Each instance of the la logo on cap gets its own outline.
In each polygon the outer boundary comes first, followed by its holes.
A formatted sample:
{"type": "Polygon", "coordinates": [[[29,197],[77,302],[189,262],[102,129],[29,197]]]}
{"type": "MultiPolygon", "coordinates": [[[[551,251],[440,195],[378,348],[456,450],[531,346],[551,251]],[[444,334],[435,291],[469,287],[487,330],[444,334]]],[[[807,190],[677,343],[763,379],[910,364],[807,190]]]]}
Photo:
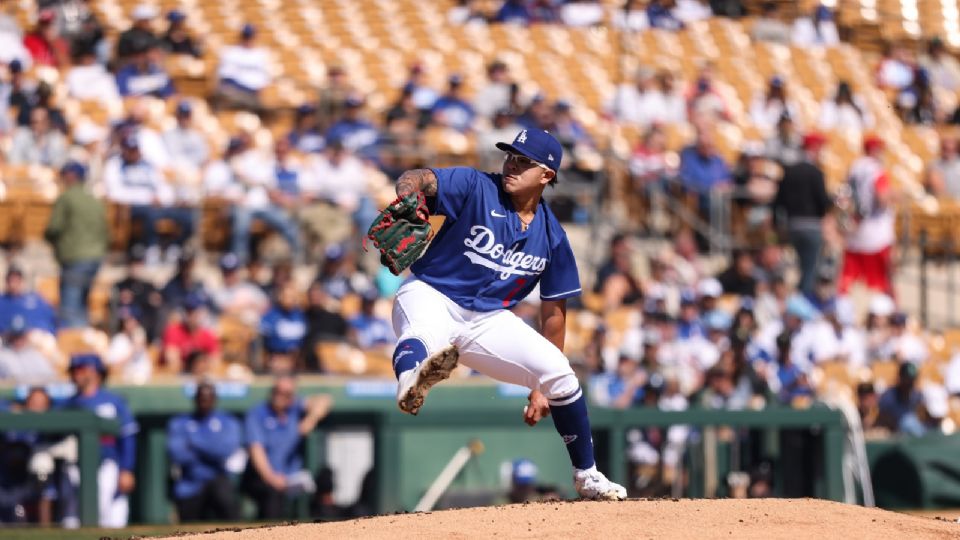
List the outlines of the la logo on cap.
{"type": "Polygon", "coordinates": [[[526,142],[527,138],[527,132],[526,130],[522,130],[518,135],[516,140],[517,142],[522,144],[526,142]]]}

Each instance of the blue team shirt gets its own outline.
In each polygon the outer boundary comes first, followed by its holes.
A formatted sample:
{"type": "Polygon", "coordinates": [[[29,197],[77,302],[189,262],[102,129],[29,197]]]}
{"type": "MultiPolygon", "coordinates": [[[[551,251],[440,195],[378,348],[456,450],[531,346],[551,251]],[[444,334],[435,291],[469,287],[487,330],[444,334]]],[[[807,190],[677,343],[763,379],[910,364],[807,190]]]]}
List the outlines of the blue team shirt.
{"type": "Polygon", "coordinates": [[[140,72],[135,65],[127,65],[116,73],[116,81],[119,93],[122,97],[133,96],[151,96],[159,98],[166,98],[176,93],[173,84],[167,73],[159,66],[155,64],[150,64],[145,72],[140,72]]]}
{"type": "Polygon", "coordinates": [[[245,421],[247,444],[259,443],[264,449],[272,469],[279,474],[289,475],[303,469],[302,444],[303,439],[298,430],[299,423],[305,414],[303,400],[297,400],[286,413],[285,419],[281,420],[274,412],[267,402],[257,405],[248,412],[245,421]]]}
{"type": "Polygon", "coordinates": [[[41,329],[51,333],[56,333],[56,314],[50,304],[41,296],[35,292],[29,292],[16,296],[8,294],[0,295],[0,333],[6,334],[14,317],[18,315],[22,316],[28,329],[41,329]]]}
{"type": "Polygon", "coordinates": [[[226,462],[228,458],[240,449],[243,441],[241,424],[233,415],[220,411],[214,411],[203,419],[192,414],[179,415],[171,419],[168,425],[167,449],[171,462],[179,466],[181,475],[174,484],[174,493],[176,498],[187,498],[197,495],[209,481],[227,473],[226,462]]]}
{"type": "Polygon", "coordinates": [[[286,353],[299,350],[306,334],[307,325],[303,311],[298,309],[288,311],[276,305],[262,317],[260,327],[264,342],[264,346],[267,351],[273,353],[286,353]]]}
{"type": "Polygon", "coordinates": [[[101,461],[115,461],[121,470],[130,471],[134,470],[136,451],[136,444],[135,437],[140,429],[127,405],[125,399],[118,395],[101,388],[90,397],[77,394],[67,400],[66,408],[88,410],[94,412],[98,417],[106,419],[116,419],[121,426],[118,435],[102,435],[101,440],[101,461]]]}
{"type": "Polygon", "coordinates": [[[413,274],[445,295],[461,307],[475,311],[490,311],[512,307],[528,295],[539,282],[541,300],[556,300],[578,296],[582,290],[574,256],[564,231],[556,218],[542,199],[533,220],[525,232],[508,195],[501,188],[501,174],[487,173],[465,167],[432,169],[438,180],[438,190],[435,213],[447,217],[427,251],[411,268],[413,274]]]}
{"type": "Polygon", "coordinates": [[[352,329],[356,332],[358,345],[362,348],[369,348],[394,342],[396,339],[391,322],[373,315],[370,316],[360,313],[348,321],[352,329]]]}

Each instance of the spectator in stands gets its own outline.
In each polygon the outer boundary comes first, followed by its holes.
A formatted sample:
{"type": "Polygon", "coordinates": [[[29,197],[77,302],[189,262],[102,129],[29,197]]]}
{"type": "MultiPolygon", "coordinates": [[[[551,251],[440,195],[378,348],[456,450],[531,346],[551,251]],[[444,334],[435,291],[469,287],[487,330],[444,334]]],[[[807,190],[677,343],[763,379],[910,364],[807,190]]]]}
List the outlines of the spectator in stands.
{"type": "Polygon", "coordinates": [[[710,192],[721,191],[729,188],[732,179],[730,168],[717,151],[712,133],[701,127],[697,132],[694,144],[683,149],[680,155],[679,175],[681,183],[686,190],[699,196],[699,204],[701,212],[705,213],[709,211],[710,192]]]}
{"type": "Polygon", "coordinates": [[[918,367],[914,364],[907,361],[899,365],[897,384],[885,391],[881,396],[879,402],[879,412],[877,424],[895,433],[901,431],[905,423],[915,422],[916,418],[910,418],[922,403],[923,398],[921,393],[916,388],[916,381],[918,373],[918,367]]]}
{"type": "Polygon", "coordinates": [[[126,306],[137,314],[147,334],[148,342],[152,343],[160,333],[160,312],[163,306],[163,297],[153,282],[146,278],[147,270],[144,265],[145,259],[145,249],[138,244],[132,248],[126,265],[127,271],[127,276],[114,285],[115,297],[111,300],[115,311],[126,306]]]}
{"type": "Polygon", "coordinates": [[[176,125],[163,133],[162,137],[169,155],[170,161],[180,172],[192,175],[198,175],[200,170],[209,160],[209,150],[206,138],[193,124],[193,108],[190,102],[186,100],[182,100],[177,103],[174,113],[176,125]]]}
{"type": "Polygon", "coordinates": [[[615,28],[632,32],[639,32],[648,29],[650,25],[645,9],[638,0],[626,0],[621,7],[613,11],[612,16],[612,23],[615,28]]]}
{"type": "Polygon", "coordinates": [[[816,344],[816,351],[815,356],[818,362],[825,361],[835,361],[844,363],[853,368],[859,368],[867,365],[867,357],[866,337],[861,329],[853,325],[853,307],[848,299],[838,298],[827,303],[822,310],[824,321],[820,326],[816,344]]]}
{"type": "Polygon", "coordinates": [[[370,176],[362,161],[351,152],[344,142],[336,138],[328,139],[327,149],[310,164],[303,183],[303,189],[306,197],[314,203],[302,210],[300,216],[314,236],[323,244],[343,241],[351,232],[352,221],[356,226],[365,228],[373,218],[369,213],[374,206],[370,198],[368,181],[370,176]]]}
{"type": "Polygon", "coordinates": [[[831,47],[840,43],[839,35],[833,13],[822,3],[816,7],[811,15],[798,17],[794,20],[792,30],[792,42],[794,46],[803,47],[831,47]]]}
{"type": "Polygon", "coordinates": [[[604,310],[609,311],[624,306],[639,305],[643,299],[643,291],[639,280],[635,277],[632,266],[632,260],[634,256],[629,236],[619,232],[611,238],[608,260],[599,268],[595,281],[594,292],[602,295],[604,299],[604,310]]]}
{"type": "Polygon", "coordinates": [[[65,81],[69,95],[81,101],[98,101],[105,106],[113,106],[120,98],[115,77],[107,71],[104,65],[98,62],[93,51],[83,51],[78,58],[76,64],[70,68],[66,75],[65,81]]]}
{"type": "Polygon", "coordinates": [[[69,45],[59,34],[57,27],[54,23],[55,13],[49,9],[40,11],[35,29],[24,37],[24,46],[29,52],[35,64],[41,66],[51,66],[60,69],[69,66],[69,45]]]}
{"type": "Polygon", "coordinates": [[[123,66],[131,56],[152,46],[158,40],[152,28],[153,20],[158,14],[157,9],[150,4],[139,4],[133,10],[131,14],[133,26],[120,34],[117,42],[116,59],[119,66],[123,66]]]}
{"type": "Polygon", "coordinates": [[[867,341],[867,358],[871,362],[892,360],[892,352],[887,346],[891,336],[891,318],[896,310],[895,300],[884,294],[874,294],[870,300],[868,307],[867,315],[864,325],[867,341]]]}
{"type": "Polygon", "coordinates": [[[620,85],[608,107],[611,113],[620,121],[646,127],[657,121],[663,113],[661,96],[657,91],[657,83],[654,71],[647,67],[640,67],[637,71],[633,83],[620,85]]]}
{"type": "Polygon", "coordinates": [[[108,44],[105,38],[105,29],[87,0],[70,0],[59,2],[55,8],[60,25],[62,36],[69,40],[71,58],[77,58],[83,55],[92,54],[100,64],[106,64],[109,56],[108,44]]]}
{"type": "Polygon", "coordinates": [[[128,497],[135,485],[136,437],[139,427],[125,400],[117,394],[103,389],[106,373],[106,369],[100,357],[92,354],[72,356],[69,366],[70,377],[77,390],[76,394],[67,401],[67,408],[87,410],[106,420],[118,420],[120,432],[115,436],[100,438],[100,467],[97,475],[99,520],[99,526],[106,528],[122,528],[127,526],[129,506],[128,497]]]}
{"type": "Polygon", "coordinates": [[[356,254],[348,250],[341,244],[331,244],[326,248],[324,259],[316,278],[323,288],[325,293],[334,299],[341,300],[349,294],[358,294],[370,289],[373,285],[369,277],[357,269],[356,260],[356,254]]]}
{"type": "Polygon", "coordinates": [[[907,47],[897,44],[885,43],[881,59],[877,69],[877,84],[882,88],[901,90],[908,88],[914,82],[915,72],[915,63],[911,52],[907,47]]]}
{"type": "Polygon", "coordinates": [[[220,259],[220,268],[222,275],[222,285],[213,292],[212,299],[221,316],[230,316],[235,317],[249,326],[256,326],[262,316],[269,307],[269,300],[264,292],[258,286],[243,277],[240,258],[232,253],[226,253],[220,259]]]}
{"type": "Polygon", "coordinates": [[[385,121],[388,127],[395,129],[394,124],[403,121],[408,121],[410,132],[420,131],[424,128],[430,119],[424,112],[418,109],[415,104],[413,98],[413,88],[409,86],[404,86],[395,103],[387,111],[385,117],[385,121]]]}
{"type": "MultiPolygon", "coordinates": [[[[127,116],[113,127],[113,141],[116,146],[122,146],[123,137],[131,135],[136,138],[143,160],[159,170],[170,181],[172,189],[178,186],[179,179],[172,172],[174,168],[166,145],[160,132],[151,126],[159,122],[160,118],[153,118],[153,114],[156,109],[151,107],[152,98],[148,96],[128,96],[124,101],[127,111],[127,116]]],[[[172,190],[174,202],[179,199],[178,189],[172,190]]]]}
{"type": "Polygon", "coordinates": [[[698,76],[687,100],[688,108],[688,116],[691,122],[698,124],[704,121],[719,121],[728,122],[732,120],[728,106],[725,100],[718,90],[719,84],[714,75],[714,67],[711,62],[707,62],[700,68],[698,76]]]}
{"type": "Polygon", "coordinates": [[[523,112],[517,117],[517,121],[523,128],[532,129],[551,130],[553,126],[553,112],[547,100],[546,96],[542,93],[537,93],[531,100],[523,112]]]}
{"type": "Polygon", "coordinates": [[[790,44],[791,34],[791,29],[782,19],[780,12],[778,2],[767,1],[762,4],[760,16],[755,19],[750,30],[750,35],[753,40],[759,42],[768,42],[786,45],[790,44]]]}
{"type": "Polygon", "coordinates": [[[463,77],[457,73],[449,76],[447,93],[439,97],[434,103],[431,110],[431,114],[434,123],[452,128],[460,132],[467,132],[472,130],[475,117],[474,108],[463,98],[462,93],[463,77]]]}
{"type": "Polygon", "coordinates": [[[491,118],[497,110],[509,109],[510,103],[512,81],[507,64],[498,59],[488,65],[487,70],[488,84],[477,91],[474,100],[474,107],[479,117],[491,118]]]}
{"type": "Polygon", "coordinates": [[[934,434],[944,435],[944,420],[948,417],[950,410],[948,393],[941,385],[934,383],[927,383],[921,390],[922,399],[921,404],[914,411],[903,418],[899,426],[899,431],[904,434],[917,437],[934,434]]]}
{"type": "Polygon", "coordinates": [[[525,0],[505,0],[494,16],[493,22],[498,23],[514,24],[521,26],[526,26],[530,24],[532,17],[529,9],[525,0]]]}
{"type": "Polygon", "coordinates": [[[779,76],[775,76],[770,79],[765,95],[755,97],[750,109],[750,116],[753,123],[765,133],[772,133],[781,119],[785,113],[794,119],[797,115],[796,105],[789,99],[784,79],[779,76]]]}
{"type": "Polygon", "coordinates": [[[952,92],[960,90],[960,62],[948,52],[942,40],[935,36],[928,43],[926,53],[920,57],[919,64],[929,76],[933,86],[952,92]]]}
{"type": "Polygon", "coordinates": [[[59,168],[66,161],[67,142],[64,134],[52,126],[47,109],[40,107],[34,107],[30,114],[29,127],[20,127],[15,131],[7,157],[9,163],[17,165],[41,165],[46,167],[59,168]]]}
{"type": "Polygon", "coordinates": [[[482,24],[486,23],[486,16],[479,7],[480,2],[473,0],[457,0],[456,5],[447,12],[447,18],[448,22],[454,25],[461,25],[473,23],[477,23],[482,24]]]}
{"type": "Polygon", "coordinates": [[[685,26],[694,22],[708,19],[713,16],[711,9],[704,0],[675,0],[673,9],[671,11],[674,16],[685,26]]]}
{"type": "Polygon", "coordinates": [[[185,24],[186,16],[182,11],[174,9],[168,12],[166,17],[169,24],[167,29],[161,39],[161,47],[167,52],[174,55],[188,55],[198,59],[202,56],[202,51],[198,43],[188,32],[185,24]]]}
{"type": "Polygon", "coordinates": [[[825,178],[821,165],[822,148],[827,139],[821,134],[813,132],[804,136],[803,143],[805,158],[798,163],[786,166],[773,204],[773,211],[782,229],[786,230],[787,236],[799,262],[801,276],[798,288],[805,293],[812,292],[823,243],[823,219],[832,207],[832,202],[826,191],[825,178]]]}
{"type": "Polygon", "coordinates": [[[364,157],[372,157],[379,137],[379,133],[375,126],[363,117],[363,110],[365,101],[363,97],[355,94],[348,97],[344,104],[345,108],[341,119],[332,125],[324,135],[329,145],[334,141],[339,140],[346,149],[364,157]]]}
{"type": "Polygon", "coordinates": [[[895,102],[895,106],[903,122],[909,124],[918,124],[931,126],[942,123],[945,119],[945,113],[938,107],[929,78],[925,71],[918,69],[918,74],[915,78],[913,84],[898,95],[895,102]]]}
{"type": "Polygon", "coordinates": [[[231,462],[242,452],[243,436],[242,426],[234,415],[217,409],[217,390],[212,383],[204,381],[196,386],[193,413],[177,415],[169,421],[167,431],[167,453],[173,465],[178,468],[179,474],[173,484],[173,494],[176,504],[180,523],[203,520],[236,521],[240,516],[238,499],[233,478],[236,471],[231,462]]]}
{"type": "Polygon", "coordinates": [[[287,136],[287,140],[291,146],[299,152],[306,153],[314,153],[322,151],[325,141],[320,126],[316,108],[312,105],[308,104],[303,104],[297,108],[293,128],[287,136]]]}
{"type": "Polygon", "coordinates": [[[402,88],[409,89],[414,103],[417,109],[424,111],[431,111],[438,97],[436,90],[429,86],[425,80],[426,76],[426,70],[422,63],[413,63],[408,70],[408,77],[402,88]]]}
{"type": "Polygon", "coordinates": [[[514,122],[514,118],[509,109],[500,109],[494,113],[490,127],[479,127],[476,137],[476,146],[481,170],[496,170],[502,165],[503,152],[495,148],[495,143],[509,138],[510,134],[516,134],[522,128],[514,122]]]}
{"type": "Polygon", "coordinates": [[[123,306],[117,310],[116,315],[119,321],[119,331],[113,335],[104,359],[112,371],[119,373],[121,379],[124,383],[142,385],[149,381],[153,373],[153,360],[148,349],[149,344],[147,334],[140,320],[141,315],[134,306],[123,306]]]}
{"type": "Polygon", "coordinates": [[[821,103],[819,125],[820,129],[828,131],[841,127],[848,129],[864,131],[873,127],[873,118],[865,104],[859,96],[854,95],[848,82],[841,80],[838,85],[836,95],[832,98],[821,103]]]}
{"type": "Polygon", "coordinates": [[[138,96],[150,96],[162,99],[170,98],[175,92],[173,82],[160,63],[160,50],[155,42],[146,48],[132,50],[127,62],[116,74],[117,86],[121,97],[138,96]]]}
{"type": "Polygon", "coordinates": [[[757,292],[757,281],[754,276],[755,268],[755,263],[753,255],[749,250],[738,250],[733,252],[732,263],[730,266],[717,276],[723,288],[724,294],[730,294],[748,297],[755,297],[757,292]]]}
{"type": "MultiPolygon", "coordinates": [[[[560,20],[566,25],[572,27],[587,27],[601,25],[604,21],[605,16],[603,4],[596,0],[573,0],[564,3],[560,8],[560,20]]],[[[555,3],[550,0],[537,0],[532,8],[533,20],[540,23],[550,23],[557,22],[555,3]]]]}
{"type": "Polygon", "coordinates": [[[267,354],[267,370],[273,374],[291,374],[295,372],[301,363],[301,352],[307,329],[306,319],[298,298],[299,293],[294,283],[290,282],[281,287],[276,294],[274,305],[263,317],[260,323],[260,333],[263,338],[264,348],[267,354]]]}
{"type": "Polygon", "coordinates": [[[957,137],[945,133],[941,136],[940,147],[940,156],[928,165],[926,180],[925,184],[928,192],[938,197],[948,197],[960,201],[960,149],[957,137]]]}
{"type": "Polygon", "coordinates": [[[395,336],[391,322],[375,313],[375,308],[379,295],[374,288],[363,293],[360,312],[349,320],[351,341],[361,349],[368,349],[383,348],[395,342],[395,336]]]}
{"type": "Polygon", "coordinates": [[[683,28],[683,24],[680,20],[676,18],[672,12],[665,4],[662,0],[650,0],[647,6],[646,13],[651,28],[673,31],[683,28]]]}
{"type": "Polygon", "coordinates": [[[863,431],[867,433],[876,429],[879,416],[879,400],[873,382],[867,381],[858,384],[856,388],[857,398],[857,406],[863,431]]]}
{"type": "Polygon", "coordinates": [[[318,357],[316,353],[317,344],[328,341],[346,341],[349,327],[347,322],[339,312],[328,307],[331,303],[329,297],[324,290],[322,283],[314,281],[307,291],[307,306],[305,312],[305,317],[307,324],[307,331],[304,341],[305,370],[309,372],[325,371],[323,364],[323,359],[318,357]]]}
{"type": "MultiPolygon", "coordinates": [[[[155,224],[161,219],[171,219],[179,229],[179,245],[183,244],[193,233],[193,216],[190,209],[175,206],[175,192],[158,169],[143,158],[140,147],[140,143],[135,133],[128,133],[120,140],[120,154],[111,158],[105,163],[103,177],[107,199],[112,202],[130,207],[131,219],[141,223],[143,239],[147,246],[146,261],[149,266],[159,263],[161,252],[155,224]]],[[[176,250],[169,250],[168,255],[172,257],[178,254],[176,250]]]]}
{"type": "Polygon", "coordinates": [[[767,158],[774,161],[785,167],[798,163],[804,159],[802,137],[796,127],[793,116],[785,111],[780,117],[777,123],[776,133],[765,141],[764,153],[767,158]]]}
{"type": "Polygon", "coordinates": [[[34,109],[41,108],[46,109],[51,126],[63,133],[68,133],[65,117],[62,110],[54,105],[53,87],[45,81],[41,81],[36,87],[35,92],[31,92],[18,96],[12,96],[12,105],[15,101],[19,106],[16,119],[18,125],[27,127],[31,125],[31,116],[34,109]]]}
{"type": "Polygon", "coordinates": [[[201,279],[196,272],[196,255],[191,251],[183,252],[178,260],[176,272],[162,288],[161,292],[164,308],[169,311],[182,309],[189,295],[196,295],[205,304],[209,305],[209,296],[201,279]]]}
{"type": "Polygon", "coordinates": [[[841,294],[846,294],[856,281],[864,280],[869,288],[893,296],[891,251],[895,240],[893,203],[894,199],[893,187],[881,161],[884,150],[884,143],[878,136],[870,135],[864,139],[863,148],[864,154],[851,164],[847,181],[850,189],[855,222],[850,230],[846,232],[843,266],[838,288],[841,294]]]}
{"type": "Polygon", "coordinates": [[[60,267],[60,324],[64,327],[87,327],[87,308],[89,292],[108,248],[109,235],[104,204],[85,189],[86,170],[80,163],[70,161],[59,171],[64,190],[55,201],[43,237],[52,245],[55,257],[60,267]]]}
{"type": "Polygon", "coordinates": [[[332,399],[326,395],[315,395],[305,400],[297,397],[294,378],[287,376],[277,378],[267,401],[252,408],[246,415],[245,424],[246,441],[250,458],[247,479],[247,486],[257,503],[259,520],[275,520],[284,517],[288,498],[297,492],[312,491],[304,480],[311,478],[310,473],[303,468],[303,438],[314,430],[318,422],[328,414],[332,406],[332,399]]]}
{"type": "Polygon", "coordinates": [[[14,317],[18,315],[22,316],[28,330],[39,330],[52,335],[56,333],[56,318],[52,306],[41,296],[36,292],[28,290],[28,287],[23,269],[18,266],[10,265],[7,270],[4,293],[0,297],[0,332],[6,332],[11,326],[14,317]]]}
{"type": "Polygon", "coordinates": [[[241,28],[239,45],[226,46],[221,49],[217,73],[219,80],[217,91],[217,100],[219,105],[229,108],[235,108],[259,112],[263,109],[260,93],[272,82],[271,68],[272,62],[269,51],[265,48],[255,45],[256,29],[252,24],[247,23],[241,28]]]}
{"type": "Polygon", "coordinates": [[[183,304],[184,312],[183,316],[169,323],[164,332],[162,343],[162,362],[168,371],[175,374],[194,372],[194,366],[190,365],[188,361],[194,353],[200,353],[206,357],[215,371],[220,363],[220,345],[217,337],[209,325],[209,316],[206,306],[206,299],[202,294],[192,293],[187,296],[183,304]]]}
{"type": "Polygon", "coordinates": [[[338,65],[333,65],[328,68],[326,85],[319,90],[317,112],[320,128],[324,130],[328,129],[335,121],[339,119],[345,107],[345,103],[348,97],[356,92],[350,83],[343,67],[338,65]]]}
{"type": "Polygon", "coordinates": [[[61,377],[59,371],[48,358],[31,345],[28,333],[29,329],[25,317],[19,314],[12,317],[2,337],[3,345],[0,349],[0,381],[17,385],[40,385],[55,382],[61,377]]]}

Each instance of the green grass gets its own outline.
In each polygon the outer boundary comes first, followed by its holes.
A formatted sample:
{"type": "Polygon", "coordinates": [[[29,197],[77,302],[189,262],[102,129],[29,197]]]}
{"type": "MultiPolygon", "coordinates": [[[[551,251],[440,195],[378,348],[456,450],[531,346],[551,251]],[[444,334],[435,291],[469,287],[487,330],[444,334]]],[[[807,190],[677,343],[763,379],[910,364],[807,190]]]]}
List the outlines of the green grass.
{"type": "Polygon", "coordinates": [[[124,540],[132,538],[165,536],[174,535],[181,532],[201,532],[214,530],[219,528],[256,527],[257,523],[245,523],[241,524],[201,524],[179,525],[147,525],[133,526],[123,529],[111,529],[85,528],[70,530],[55,528],[25,528],[21,529],[9,528],[0,529],[0,537],[4,540],[99,540],[105,538],[124,540]]]}

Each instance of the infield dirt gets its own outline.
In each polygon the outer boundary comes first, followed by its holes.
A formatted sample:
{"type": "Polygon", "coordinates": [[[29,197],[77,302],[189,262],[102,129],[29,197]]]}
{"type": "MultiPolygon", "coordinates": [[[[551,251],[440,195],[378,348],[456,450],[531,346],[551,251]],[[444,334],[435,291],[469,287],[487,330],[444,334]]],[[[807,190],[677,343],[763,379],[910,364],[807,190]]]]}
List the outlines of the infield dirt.
{"type": "Polygon", "coordinates": [[[177,537],[201,540],[238,540],[242,539],[303,540],[312,538],[419,539],[515,538],[548,539],[562,538],[639,539],[656,538],[703,539],[732,538],[738,540],[759,539],[839,539],[850,540],[866,538],[911,539],[937,539],[960,538],[960,524],[954,522],[956,515],[937,518],[920,517],[826,501],[805,499],[703,500],[680,500],[660,499],[617,502],[560,502],[461,509],[422,513],[389,515],[342,522],[266,527],[188,535],[177,537]]]}

